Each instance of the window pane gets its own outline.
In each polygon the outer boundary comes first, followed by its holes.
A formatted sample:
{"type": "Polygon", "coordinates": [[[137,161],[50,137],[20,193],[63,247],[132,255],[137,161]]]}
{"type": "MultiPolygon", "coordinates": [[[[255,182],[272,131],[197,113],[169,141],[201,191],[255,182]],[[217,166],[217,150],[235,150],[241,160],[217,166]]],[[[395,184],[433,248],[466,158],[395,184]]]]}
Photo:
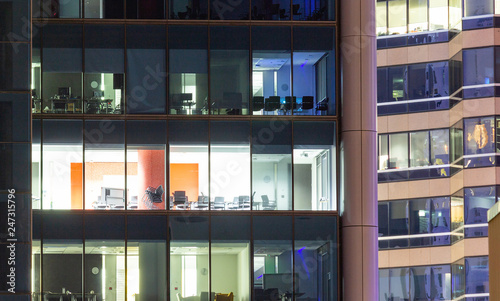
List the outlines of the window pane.
{"type": "Polygon", "coordinates": [[[407,86],[407,71],[406,66],[400,66],[398,67],[392,67],[388,68],[389,97],[393,101],[397,101],[404,100],[408,99],[407,86]]]}
{"type": "Polygon", "coordinates": [[[270,121],[253,121],[252,126],[252,182],[253,210],[292,210],[292,182],[290,170],[292,158],[292,141],[291,124],[289,123],[270,121]]]}
{"type": "Polygon", "coordinates": [[[294,183],[294,210],[336,210],[336,179],[335,174],[336,166],[335,155],[336,157],[335,136],[330,133],[335,133],[335,124],[330,122],[294,122],[294,131],[293,135],[294,147],[293,153],[294,183]]]}
{"type": "Polygon", "coordinates": [[[427,10],[428,0],[409,0],[409,26],[410,32],[419,32],[428,30],[428,21],[427,10]]]}
{"type": "MultiPolygon", "coordinates": [[[[408,214],[408,201],[394,201],[389,203],[389,236],[405,235],[409,235],[408,214]]],[[[390,247],[408,247],[408,239],[394,239],[390,241],[390,247]]]]}
{"type": "Polygon", "coordinates": [[[389,135],[389,154],[390,152],[389,164],[390,168],[408,168],[408,133],[402,133],[400,134],[393,134],[389,135]]]}
{"type": "Polygon", "coordinates": [[[197,26],[170,26],[169,32],[169,114],[208,114],[208,65],[207,50],[208,44],[207,31],[207,27],[197,26]]]}
{"type": "Polygon", "coordinates": [[[451,196],[451,229],[454,233],[453,234],[451,244],[464,238],[464,232],[463,228],[464,224],[464,189],[463,189],[458,191],[458,192],[451,196]],[[461,230],[457,230],[461,228],[461,230]]]}
{"type": "Polygon", "coordinates": [[[392,96],[390,97],[389,98],[388,89],[388,68],[382,68],[382,67],[377,69],[377,103],[381,103],[386,102],[392,100],[392,96]]]}
{"type": "Polygon", "coordinates": [[[215,209],[249,210],[251,197],[250,185],[250,147],[249,143],[250,127],[249,123],[244,121],[216,121],[211,122],[210,161],[210,191],[211,201],[215,209]],[[231,129],[230,133],[226,129],[231,129]]]}
{"type": "MultiPolygon", "coordinates": [[[[252,89],[252,110],[254,115],[268,114],[277,114],[281,113],[280,109],[283,109],[283,113],[287,112],[291,115],[291,101],[288,107],[282,105],[286,99],[291,100],[291,59],[291,36],[290,29],[286,27],[252,27],[252,64],[253,68],[252,89]]],[[[296,104],[294,109],[299,109],[296,104]]],[[[311,111],[312,108],[306,109],[311,111]]]]}
{"type": "Polygon", "coordinates": [[[442,130],[436,130],[430,131],[431,145],[431,161],[433,165],[449,164],[449,129],[444,129],[442,130]]]}
{"type": "MultiPolygon", "coordinates": [[[[191,209],[204,210],[209,210],[209,189],[208,185],[209,181],[208,144],[208,122],[204,121],[176,121],[169,121],[169,125],[170,183],[170,209],[177,210],[191,209]]],[[[212,209],[224,209],[224,201],[216,206],[213,204],[212,209]]]]}
{"type": "Polygon", "coordinates": [[[41,196],[41,159],[41,120],[36,120],[32,119],[32,140],[31,163],[31,169],[32,177],[31,181],[32,201],[32,209],[41,209],[41,204],[40,200],[41,196]]]}
{"type": "MultiPolygon", "coordinates": [[[[199,300],[204,301],[212,301],[215,297],[215,293],[210,294],[209,299],[209,281],[211,273],[209,270],[209,226],[207,217],[197,216],[186,216],[182,217],[171,217],[169,220],[169,228],[171,236],[169,257],[170,255],[170,288],[178,287],[177,291],[173,289],[170,290],[170,300],[176,300],[182,297],[199,296],[199,300]]],[[[219,265],[225,265],[228,263],[222,263],[219,265]]]]}
{"type": "Polygon", "coordinates": [[[253,235],[254,239],[253,252],[254,280],[253,278],[254,296],[254,300],[275,300],[279,295],[293,291],[293,279],[291,276],[293,268],[292,263],[293,258],[292,243],[292,218],[288,216],[284,217],[270,216],[255,216],[253,219],[253,235]]]}
{"type": "Polygon", "coordinates": [[[0,142],[30,142],[29,114],[30,98],[29,94],[0,94],[0,142]]]}
{"type": "Polygon", "coordinates": [[[430,30],[443,30],[448,29],[448,0],[430,0],[429,5],[430,30]]]}
{"type": "MultiPolygon", "coordinates": [[[[335,113],[335,58],[335,37],[334,28],[300,27],[294,27],[293,30],[293,95],[296,97],[297,105],[293,106],[293,96],[292,98],[292,107],[297,107],[296,115],[334,115],[335,113]],[[307,109],[311,104],[311,96],[313,109],[307,109]]],[[[285,98],[285,109],[287,106],[287,102],[285,98]]]]}
{"type": "Polygon", "coordinates": [[[165,11],[164,0],[156,0],[142,1],[126,0],[126,9],[127,19],[165,19],[165,11]]]}
{"type": "Polygon", "coordinates": [[[490,47],[486,48],[482,48],[466,50],[463,51],[463,65],[464,85],[489,84],[494,82],[494,66],[492,63],[494,60],[494,48],[490,47]]]}
{"type": "Polygon", "coordinates": [[[394,168],[391,166],[389,166],[389,156],[388,141],[389,135],[379,135],[378,146],[378,152],[379,156],[378,169],[380,170],[384,170],[390,168],[394,168]]]}
{"type": "Polygon", "coordinates": [[[462,0],[449,0],[449,12],[450,24],[449,29],[461,30],[462,26],[461,18],[462,12],[462,0]]]}
{"type": "Polygon", "coordinates": [[[29,72],[30,68],[29,62],[30,60],[30,48],[28,43],[1,43],[0,60],[0,71],[2,75],[0,78],[0,90],[29,90],[29,85],[28,87],[30,76],[29,72]]]}
{"type": "Polygon", "coordinates": [[[398,34],[403,34],[407,33],[407,21],[406,17],[407,15],[407,11],[406,0],[389,0],[388,19],[389,27],[388,32],[389,30],[389,35],[398,34]]]}
{"type": "Polygon", "coordinates": [[[115,19],[124,19],[124,0],[88,0],[84,2],[84,8],[85,18],[115,19]]]}
{"type": "Polygon", "coordinates": [[[409,284],[409,268],[395,268],[390,270],[390,279],[389,277],[390,284],[390,291],[392,299],[409,300],[409,293],[410,289],[409,284]]]}
{"type": "Polygon", "coordinates": [[[494,132],[495,130],[494,117],[485,117],[481,118],[464,119],[464,141],[465,155],[478,155],[477,157],[471,156],[465,159],[464,165],[467,167],[492,166],[495,162],[494,157],[482,156],[480,154],[491,154],[495,153],[495,147],[494,132]]]}
{"type": "MultiPolygon", "coordinates": [[[[383,202],[378,204],[378,221],[379,219],[378,228],[378,237],[381,238],[379,237],[389,236],[389,205],[387,202],[383,202]]],[[[380,240],[379,238],[379,247],[380,249],[384,249],[388,247],[388,241],[386,240],[380,240]]]]}
{"type": "Polygon", "coordinates": [[[390,269],[379,269],[379,301],[385,301],[387,300],[387,296],[390,296],[389,277],[390,269]]]}
{"type": "Polygon", "coordinates": [[[301,0],[293,0],[292,10],[293,20],[306,20],[311,21],[324,20],[334,20],[335,16],[334,12],[335,6],[335,2],[331,0],[323,1],[316,1],[312,2],[301,0]]]}
{"type": "MultiPolygon", "coordinates": [[[[431,210],[430,205],[430,199],[424,199],[418,200],[414,199],[409,201],[410,221],[410,234],[413,235],[423,234],[427,234],[432,232],[430,221],[431,210]]],[[[419,237],[417,238],[410,238],[410,246],[422,246],[431,245],[432,237],[419,237]]]]}
{"type": "Polygon", "coordinates": [[[127,121],[127,209],[132,210],[165,210],[166,193],[165,168],[165,160],[166,136],[166,121],[127,121]]]}
{"type": "Polygon", "coordinates": [[[376,5],[376,28],[377,36],[382,36],[387,35],[387,0],[377,0],[376,5]]]}
{"type": "Polygon", "coordinates": [[[465,293],[468,294],[480,294],[489,292],[489,275],[488,256],[478,257],[465,258],[465,280],[466,284],[465,293]]]}
{"type": "Polygon", "coordinates": [[[85,126],[85,209],[113,209],[124,210],[126,205],[125,200],[125,168],[124,121],[95,121],[87,120],[85,126]]]}
{"type": "Polygon", "coordinates": [[[290,0],[283,1],[273,0],[275,1],[252,0],[252,20],[290,20],[290,0]]]}
{"type": "Polygon", "coordinates": [[[465,237],[474,237],[487,236],[487,212],[496,202],[495,186],[487,187],[464,188],[464,209],[465,233],[465,237]],[[483,224],[483,226],[475,227],[466,225],[474,225],[476,224],[483,224]]]}
{"type": "Polygon", "coordinates": [[[336,217],[313,217],[297,216],[295,219],[295,246],[294,259],[295,273],[294,277],[295,283],[295,296],[311,300],[336,300],[337,292],[337,270],[338,266],[337,259],[337,221],[336,217]]]}
{"type": "Polygon", "coordinates": [[[426,166],[430,165],[429,159],[429,132],[425,131],[421,132],[410,132],[410,167],[417,167],[426,166]]]}
{"type": "Polygon", "coordinates": [[[15,188],[16,193],[25,192],[29,192],[30,186],[30,156],[31,148],[29,143],[0,143],[0,170],[2,171],[0,174],[0,191],[15,188]]]}
{"type": "Polygon", "coordinates": [[[465,0],[464,3],[464,17],[482,15],[493,14],[493,0],[465,0]]]}
{"type": "Polygon", "coordinates": [[[211,43],[210,47],[210,69],[211,83],[210,83],[212,114],[243,115],[248,115],[249,83],[249,27],[228,27],[220,26],[210,28],[211,43]]]}
{"type": "Polygon", "coordinates": [[[80,18],[81,16],[80,8],[81,6],[80,0],[60,1],[42,0],[42,12],[43,17],[48,18],[80,18]]]}
{"type": "Polygon", "coordinates": [[[166,110],[166,87],[167,83],[166,64],[166,31],[164,26],[156,25],[130,25],[126,27],[127,35],[127,76],[126,80],[127,90],[127,112],[133,114],[165,114],[166,110]]]}
{"type": "Polygon", "coordinates": [[[217,294],[234,295],[236,299],[249,300],[250,296],[251,279],[250,260],[250,216],[211,216],[211,223],[211,290],[217,294]],[[231,225],[230,229],[227,225],[231,225]]]}
{"type": "Polygon", "coordinates": [[[211,7],[210,10],[210,19],[215,20],[249,20],[249,0],[228,1],[222,0],[210,0],[211,7]]]}
{"type": "Polygon", "coordinates": [[[451,269],[452,267],[452,298],[455,299],[465,294],[465,266],[464,259],[462,259],[452,264],[451,269]]]}
{"type": "Polygon", "coordinates": [[[178,0],[170,1],[170,19],[208,19],[208,1],[198,1],[178,0]]]}
{"type": "Polygon", "coordinates": [[[0,2],[0,41],[29,41],[29,35],[27,32],[23,32],[25,29],[29,31],[30,21],[30,0],[8,0],[0,2]]]}
{"type": "MultiPolygon", "coordinates": [[[[451,225],[450,216],[450,197],[444,197],[440,198],[431,198],[431,213],[432,233],[445,233],[450,232],[450,223],[451,225]]],[[[450,235],[445,235],[443,236],[435,236],[432,241],[432,245],[446,245],[450,243],[450,235]]]]}

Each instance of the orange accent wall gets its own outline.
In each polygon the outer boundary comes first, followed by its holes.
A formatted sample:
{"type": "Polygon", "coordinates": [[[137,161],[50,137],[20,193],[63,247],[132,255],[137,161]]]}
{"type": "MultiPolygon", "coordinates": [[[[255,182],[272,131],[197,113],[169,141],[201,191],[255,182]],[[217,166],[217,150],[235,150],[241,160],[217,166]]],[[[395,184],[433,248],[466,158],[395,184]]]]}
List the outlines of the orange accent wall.
{"type": "MultiPolygon", "coordinates": [[[[137,165],[138,185],[139,192],[138,197],[139,202],[138,207],[140,209],[147,209],[141,201],[143,195],[148,186],[156,188],[162,184],[164,191],[166,191],[165,182],[165,154],[164,150],[138,150],[138,161],[137,165]]],[[[165,209],[165,193],[162,198],[164,202],[153,204],[158,209],[165,209]]]]}
{"type": "Polygon", "coordinates": [[[199,177],[198,164],[194,164],[172,163],[170,166],[170,192],[172,193],[175,191],[185,191],[189,201],[193,202],[197,201],[198,197],[199,189],[199,177]]]}
{"type": "Polygon", "coordinates": [[[83,185],[83,163],[71,163],[71,209],[82,209],[83,203],[82,199],[83,185]]]}

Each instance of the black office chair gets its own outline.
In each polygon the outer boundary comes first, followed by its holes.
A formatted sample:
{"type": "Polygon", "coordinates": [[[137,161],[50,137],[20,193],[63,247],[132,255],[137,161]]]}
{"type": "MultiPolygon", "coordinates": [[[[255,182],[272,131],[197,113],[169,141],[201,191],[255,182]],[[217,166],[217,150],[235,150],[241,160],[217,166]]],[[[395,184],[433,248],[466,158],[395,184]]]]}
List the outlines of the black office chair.
{"type": "Polygon", "coordinates": [[[146,189],[142,202],[146,208],[150,209],[154,209],[155,205],[153,204],[157,203],[161,203],[163,202],[162,197],[164,193],[164,191],[162,185],[160,185],[155,189],[154,187],[150,186],[146,189]]]}
{"type": "Polygon", "coordinates": [[[292,12],[293,16],[299,16],[303,14],[299,12],[300,8],[300,4],[293,4],[292,7],[292,12]]]}
{"type": "Polygon", "coordinates": [[[262,209],[265,210],[275,210],[277,206],[275,201],[270,201],[267,195],[261,195],[262,203],[262,209]]]}
{"type": "Polygon", "coordinates": [[[295,110],[297,106],[296,102],[296,98],[295,96],[291,97],[292,96],[286,96],[285,99],[284,110],[285,114],[286,112],[291,110],[295,110]]]}
{"type": "Polygon", "coordinates": [[[185,195],[185,191],[176,191],[173,193],[174,199],[174,204],[177,209],[187,209],[189,205],[188,200],[188,196],[185,195]]]}
{"type": "Polygon", "coordinates": [[[264,109],[264,97],[262,96],[254,96],[253,99],[253,106],[252,110],[255,111],[259,111],[263,109],[264,109]]]}
{"type": "Polygon", "coordinates": [[[225,204],[224,197],[215,197],[213,204],[213,209],[225,209],[225,204]]]}
{"type": "Polygon", "coordinates": [[[313,109],[314,105],[314,97],[312,96],[303,96],[302,98],[302,102],[301,109],[304,110],[308,110],[313,109]]]}
{"type": "Polygon", "coordinates": [[[273,111],[280,109],[281,106],[280,101],[280,97],[278,96],[271,96],[265,100],[264,111],[268,112],[273,111]]]}

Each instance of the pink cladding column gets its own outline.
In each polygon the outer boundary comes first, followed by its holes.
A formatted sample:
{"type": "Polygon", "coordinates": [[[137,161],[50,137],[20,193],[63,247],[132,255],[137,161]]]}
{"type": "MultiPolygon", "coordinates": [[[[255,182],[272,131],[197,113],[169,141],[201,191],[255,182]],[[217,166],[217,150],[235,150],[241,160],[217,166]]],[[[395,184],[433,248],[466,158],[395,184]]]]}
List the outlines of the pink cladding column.
{"type": "Polygon", "coordinates": [[[340,0],[340,54],[341,76],[341,147],[343,163],[341,179],[342,186],[341,201],[342,249],[343,301],[375,301],[379,299],[378,288],[378,230],[376,148],[377,135],[376,130],[376,47],[375,24],[375,0],[340,0]]]}

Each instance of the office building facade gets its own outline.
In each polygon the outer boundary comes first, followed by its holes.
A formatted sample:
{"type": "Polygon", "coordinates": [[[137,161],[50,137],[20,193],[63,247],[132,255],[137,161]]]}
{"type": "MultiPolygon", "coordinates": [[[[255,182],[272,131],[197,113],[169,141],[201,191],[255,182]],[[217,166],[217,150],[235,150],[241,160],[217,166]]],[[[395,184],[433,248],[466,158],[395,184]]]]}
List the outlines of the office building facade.
{"type": "Polygon", "coordinates": [[[497,126],[497,58],[496,23],[500,4],[496,1],[394,1],[376,1],[377,63],[378,154],[379,270],[380,285],[379,300],[489,300],[488,261],[488,229],[487,210],[498,200],[497,157],[498,149],[497,126]]]}
{"type": "Polygon", "coordinates": [[[27,0],[2,2],[2,75],[0,81],[2,168],[2,213],[10,220],[1,230],[2,272],[14,270],[16,275],[1,275],[0,296],[2,300],[350,300],[372,300],[377,295],[376,196],[375,34],[366,28],[374,27],[373,1],[219,1],[146,0],[134,1],[27,0]]]}

